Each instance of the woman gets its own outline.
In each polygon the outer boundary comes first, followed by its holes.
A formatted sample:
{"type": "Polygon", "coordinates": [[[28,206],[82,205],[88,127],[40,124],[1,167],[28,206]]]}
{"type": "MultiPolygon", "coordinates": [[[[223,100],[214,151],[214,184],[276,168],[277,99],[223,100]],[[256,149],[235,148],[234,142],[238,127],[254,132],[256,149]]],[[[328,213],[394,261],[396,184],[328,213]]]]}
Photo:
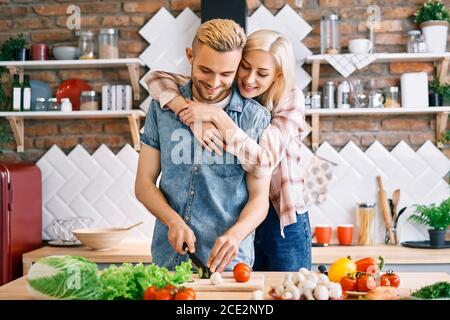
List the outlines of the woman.
{"type": "Polygon", "coordinates": [[[292,46],[289,41],[277,32],[269,30],[259,30],[250,35],[244,48],[243,55],[236,77],[236,83],[240,92],[243,97],[256,99],[271,112],[272,121],[260,137],[259,144],[244,133],[227,115],[225,111],[219,108],[197,102],[187,101],[179,95],[177,85],[185,84],[189,79],[185,77],[161,72],[152,72],[147,80],[151,96],[159,100],[162,107],[165,105],[177,113],[182,121],[193,129],[193,123],[204,122],[202,135],[193,130],[195,136],[207,150],[221,153],[219,146],[237,157],[246,171],[256,175],[272,174],[270,189],[270,207],[268,215],[264,222],[257,228],[255,236],[255,263],[252,269],[260,271],[297,271],[300,267],[311,268],[311,233],[308,215],[303,198],[303,181],[300,175],[300,136],[304,129],[304,98],[302,92],[294,85],[294,75],[295,61],[292,46]]]}

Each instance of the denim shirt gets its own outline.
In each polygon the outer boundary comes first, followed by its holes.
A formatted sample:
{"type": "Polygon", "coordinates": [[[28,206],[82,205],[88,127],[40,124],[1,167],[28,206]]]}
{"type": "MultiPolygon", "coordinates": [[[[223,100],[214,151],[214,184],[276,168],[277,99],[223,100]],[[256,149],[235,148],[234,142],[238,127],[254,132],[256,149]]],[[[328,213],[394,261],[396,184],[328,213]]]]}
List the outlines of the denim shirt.
{"type": "MultiPolygon", "coordinates": [[[[159,188],[173,210],[177,212],[194,232],[196,239],[196,254],[205,264],[217,238],[225,233],[238,219],[242,210],[247,203],[248,195],[244,171],[237,158],[223,151],[223,156],[219,156],[202,149],[201,145],[194,137],[189,127],[185,126],[171,110],[163,110],[157,101],[153,100],[150,105],[146,118],[144,131],[141,137],[141,142],[146,145],[160,150],[161,174],[159,188]]],[[[230,103],[223,109],[233,121],[253,139],[258,140],[261,134],[270,122],[270,113],[255,101],[242,98],[237,89],[233,87],[230,103]]],[[[152,243],[152,254],[153,262],[174,271],[175,266],[188,259],[187,255],[182,256],[177,254],[168,241],[168,227],[157,218],[155,226],[152,243]]],[[[253,266],[254,258],[254,232],[240,243],[238,255],[226,269],[230,271],[236,263],[241,261],[253,266]]],[[[191,82],[180,88],[181,95],[192,100],[191,82]]]]}

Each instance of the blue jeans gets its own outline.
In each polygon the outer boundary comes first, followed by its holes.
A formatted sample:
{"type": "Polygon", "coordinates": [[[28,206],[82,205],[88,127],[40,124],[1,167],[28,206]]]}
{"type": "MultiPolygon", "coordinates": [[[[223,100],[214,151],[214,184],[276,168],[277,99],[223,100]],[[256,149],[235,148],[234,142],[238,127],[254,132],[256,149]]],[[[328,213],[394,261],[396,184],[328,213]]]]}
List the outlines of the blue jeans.
{"type": "Polygon", "coordinates": [[[255,262],[253,268],[256,271],[298,271],[302,266],[311,270],[311,232],[308,213],[301,214],[297,214],[297,223],[289,225],[284,228],[285,238],[282,238],[280,230],[280,221],[275,209],[271,203],[268,215],[262,224],[256,229],[255,240],[255,262]]]}

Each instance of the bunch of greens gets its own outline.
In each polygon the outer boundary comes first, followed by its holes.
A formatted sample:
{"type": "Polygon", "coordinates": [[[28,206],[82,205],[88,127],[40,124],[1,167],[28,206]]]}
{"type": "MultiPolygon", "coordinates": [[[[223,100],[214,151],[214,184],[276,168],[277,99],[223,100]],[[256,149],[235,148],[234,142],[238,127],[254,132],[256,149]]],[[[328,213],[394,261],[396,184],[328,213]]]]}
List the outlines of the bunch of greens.
{"type": "Polygon", "coordinates": [[[177,266],[174,273],[169,273],[168,269],[153,264],[146,266],[139,264],[133,265],[129,263],[125,263],[118,267],[113,265],[104,270],[100,278],[102,289],[102,299],[108,300],[121,299],[143,299],[144,291],[150,286],[155,286],[158,288],[162,288],[169,284],[174,285],[179,285],[190,280],[192,275],[192,266],[190,261],[184,262],[177,266]]]}
{"type": "Polygon", "coordinates": [[[441,1],[437,0],[430,0],[425,3],[422,6],[414,15],[415,17],[415,22],[419,24],[429,21],[446,21],[450,23],[450,16],[449,12],[441,1]]]}
{"type": "Polygon", "coordinates": [[[408,220],[412,220],[417,223],[427,225],[436,230],[440,229],[445,230],[450,224],[450,197],[441,202],[439,205],[434,204],[434,203],[428,206],[422,205],[415,205],[416,211],[420,214],[414,214],[409,217],[408,220]]]}
{"type": "Polygon", "coordinates": [[[450,298],[450,283],[448,282],[437,282],[437,283],[427,286],[421,288],[413,293],[412,294],[414,297],[422,299],[433,299],[446,298],[450,298]]]}
{"type": "Polygon", "coordinates": [[[450,102],[450,84],[444,83],[440,83],[440,81],[436,78],[429,82],[429,89],[433,92],[443,97],[444,105],[445,105],[450,102]]]}

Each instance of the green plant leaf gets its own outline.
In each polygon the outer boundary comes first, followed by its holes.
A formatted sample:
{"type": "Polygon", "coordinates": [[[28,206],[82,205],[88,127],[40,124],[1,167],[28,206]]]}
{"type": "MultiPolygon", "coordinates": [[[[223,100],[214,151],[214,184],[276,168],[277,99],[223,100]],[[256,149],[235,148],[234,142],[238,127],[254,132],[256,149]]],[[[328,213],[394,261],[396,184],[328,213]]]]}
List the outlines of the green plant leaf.
{"type": "Polygon", "coordinates": [[[450,197],[442,201],[438,206],[434,203],[428,206],[424,205],[415,205],[417,214],[412,215],[407,219],[416,223],[421,224],[427,225],[434,229],[441,229],[446,230],[450,224],[450,197]]]}
{"type": "Polygon", "coordinates": [[[424,22],[436,20],[441,21],[446,21],[450,23],[450,16],[449,11],[441,1],[437,0],[429,0],[422,5],[416,12],[414,15],[415,17],[415,21],[418,25],[424,22]]]}

